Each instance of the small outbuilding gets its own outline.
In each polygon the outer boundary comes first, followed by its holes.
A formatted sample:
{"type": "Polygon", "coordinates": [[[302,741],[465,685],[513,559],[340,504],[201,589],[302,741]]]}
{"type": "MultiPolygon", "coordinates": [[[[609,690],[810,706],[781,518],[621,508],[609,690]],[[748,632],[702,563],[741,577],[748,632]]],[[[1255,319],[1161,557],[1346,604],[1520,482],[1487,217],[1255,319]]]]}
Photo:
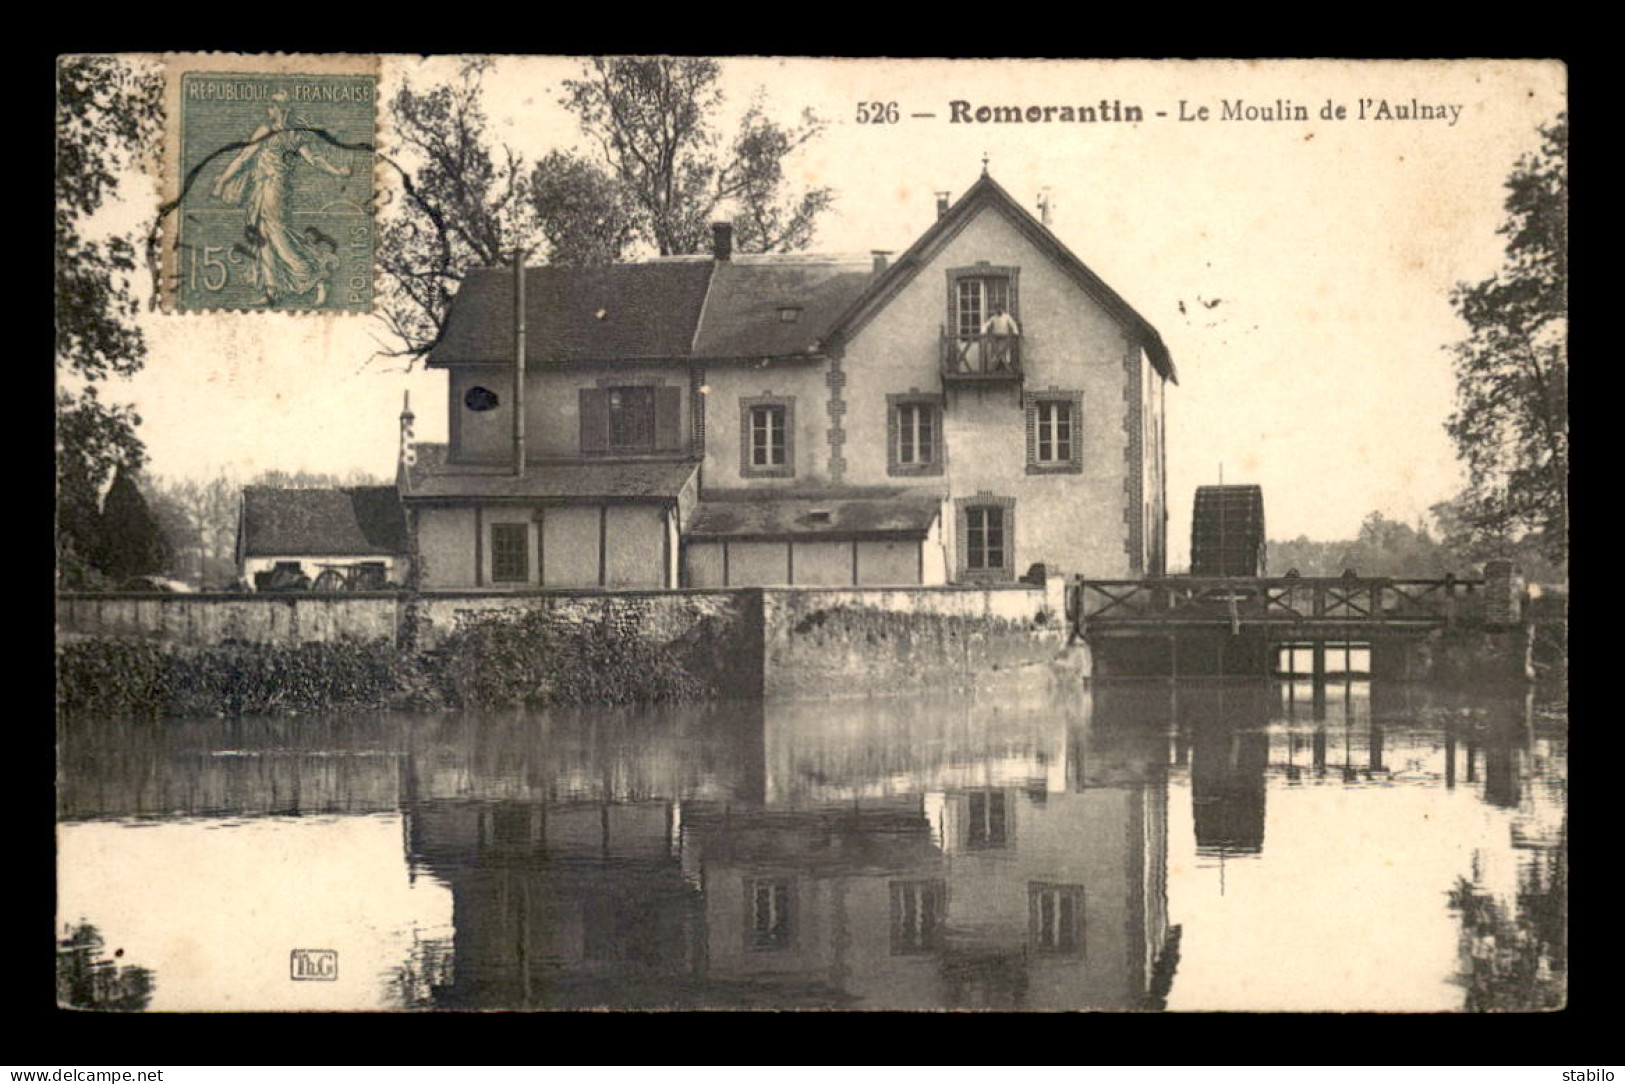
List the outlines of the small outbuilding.
{"type": "Polygon", "coordinates": [[[257,590],[311,587],[317,590],[378,589],[405,581],[409,550],[400,495],[394,486],[289,489],[250,485],[244,488],[238,535],[238,563],[243,580],[257,590]]]}

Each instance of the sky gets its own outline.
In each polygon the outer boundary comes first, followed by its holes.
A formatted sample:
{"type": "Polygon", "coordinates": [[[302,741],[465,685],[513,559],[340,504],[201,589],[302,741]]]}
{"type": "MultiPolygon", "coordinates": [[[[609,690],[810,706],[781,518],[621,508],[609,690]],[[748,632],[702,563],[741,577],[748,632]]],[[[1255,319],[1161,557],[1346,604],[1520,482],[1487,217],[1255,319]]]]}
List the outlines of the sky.
{"type": "MultiPolygon", "coordinates": [[[[835,208],[820,221],[813,252],[903,251],[935,220],[935,191],[961,196],[987,163],[991,175],[1030,210],[1047,189],[1056,235],[1160,330],[1180,373],[1167,398],[1172,559],[1176,567],[1187,547],[1194,487],[1220,480],[1263,485],[1270,537],[1348,538],[1372,510],[1412,523],[1459,488],[1462,478],[1443,426],[1454,401],[1449,345],[1465,334],[1448,301],[1453,284],[1492,276],[1503,256],[1504,181],[1518,158],[1539,146],[1538,127],[1566,108],[1566,70],[1554,62],[907,61],[732,58],[725,61],[723,128],[759,93],[769,113],[788,122],[811,108],[829,127],[791,161],[792,179],[835,189],[835,208]],[[1139,107],[1141,121],[975,123],[979,106],[1090,106],[1139,107]],[[859,123],[859,103],[898,103],[896,124],[859,123]],[[1376,119],[1380,104],[1437,110],[1444,119],[1376,119]],[[1289,119],[1225,119],[1225,102],[1277,110],[1289,119]],[[1346,119],[1322,118],[1326,105],[1345,107],[1346,119]]],[[[403,393],[411,392],[419,440],[445,440],[445,376],[377,358],[383,327],[370,316],[147,313],[142,319],[151,351],[144,371],[103,394],[137,404],[154,475],[248,477],[265,469],[392,474],[403,393]]],[[[585,146],[573,117],[559,104],[561,81],[581,71],[578,59],[501,58],[485,83],[494,132],[532,162],[554,148],[585,146]]],[[[404,78],[420,85],[455,74],[455,58],[385,58],[380,95],[385,101],[404,78]]],[[[150,220],[156,190],[145,176],[131,176],[111,222],[150,220]]],[[[390,154],[392,139],[383,116],[380,146],[390,154]]]]}

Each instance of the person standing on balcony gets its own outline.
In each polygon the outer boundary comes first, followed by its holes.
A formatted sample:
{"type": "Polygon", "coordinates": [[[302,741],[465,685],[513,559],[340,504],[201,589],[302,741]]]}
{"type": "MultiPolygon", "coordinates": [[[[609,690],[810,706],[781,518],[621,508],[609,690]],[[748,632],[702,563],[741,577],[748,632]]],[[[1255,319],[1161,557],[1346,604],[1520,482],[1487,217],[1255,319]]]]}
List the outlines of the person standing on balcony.
{"type": "Polygon", "coordinates": [[[1011,340],[1020,334],[1019,328],[1013,317],[1001,305],[995,305],[993,313],[984,323],[981,330],[983,337],[991,337],[988,341],[992,360],[997,368],[1007,370],[1011,368],[1011,340]]]}

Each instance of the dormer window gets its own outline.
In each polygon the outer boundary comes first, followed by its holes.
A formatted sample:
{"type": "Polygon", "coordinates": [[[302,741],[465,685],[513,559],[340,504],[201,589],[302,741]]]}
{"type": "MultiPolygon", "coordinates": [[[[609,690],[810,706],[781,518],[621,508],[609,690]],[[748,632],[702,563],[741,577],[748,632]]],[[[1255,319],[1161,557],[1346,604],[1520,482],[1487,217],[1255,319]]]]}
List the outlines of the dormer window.
{"type": "Polygon", "coordinates": [[[802,310],[799,306],[782,306],[778,308],[778,318],[781,323],[794,323],[799,320],[802,310]]]}

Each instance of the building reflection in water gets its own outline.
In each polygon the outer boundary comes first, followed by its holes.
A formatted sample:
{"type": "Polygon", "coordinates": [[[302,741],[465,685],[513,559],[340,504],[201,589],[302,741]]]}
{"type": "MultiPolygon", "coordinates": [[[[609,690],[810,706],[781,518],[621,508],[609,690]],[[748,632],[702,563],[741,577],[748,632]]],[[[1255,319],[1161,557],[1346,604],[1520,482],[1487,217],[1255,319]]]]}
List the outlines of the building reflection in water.
{"type": "Polygon", "coordinates": [[[453,889],[456,933],[446,961],[421,965],[443,977],[426,992],[434,1006],[461,1008],[578,1007],[1151,1008],[1172,964],[1166,902],[1166,744],[1155,729],[1110,723],[1113,694],[1132,712],[1132,690],[1079,700],[1059,715],[1051,699],[772,704],[667,714],[664,749],[638,736],[553,722],[546,737],[493,751],[514,736],[459,735],[416,752],[410,831],[414,862],[453,889]],[[505,768],[494,777],[468,769],[481,758],[505,768]]]}

